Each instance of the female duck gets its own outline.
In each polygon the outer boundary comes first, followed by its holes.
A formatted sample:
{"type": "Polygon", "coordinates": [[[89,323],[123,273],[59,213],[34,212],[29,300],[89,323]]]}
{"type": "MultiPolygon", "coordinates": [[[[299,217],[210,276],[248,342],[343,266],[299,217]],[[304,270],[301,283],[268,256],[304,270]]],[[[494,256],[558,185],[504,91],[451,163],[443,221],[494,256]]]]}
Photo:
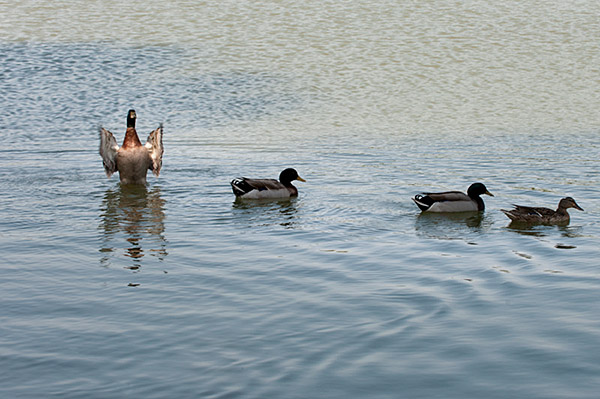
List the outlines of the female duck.
{"type": "Polygon", "coordinates": [[[468,189],[466,194],[458,191],[454,191],[435,193],[424,193],[416,195],[413,200],[422,212],[456,212],[479,211],[483,211],[485,207],[484,203],[480,196],[484,194],[493,196],[482,183],[474,183],[468,189]]]}
{"type": "Polygon", "coordinates": [[[568,208],[574,208],[581,211],[584,211],[575,201],[572,197],[565,197],[560,200],[556,211],[545,207],[533,207],[514,205],[514,209],[510,210],[501,209],[511,221],[516,223],[537,224],[568,224],[570,221],[570,217],[567,211],[568,208]]]}
{"type": "Polygon", "coordinates": [[[288,198],[299,195],[296,187],[290,183],[295,180],[305,182],[305,180],[299,176],[296,170],[291,168],[287,168],[280,173],[279,177],[279,181],[274,179],[255,179],[242,177],[231,180],[232,189],[237,198],[254,199],[288,198]]]}
{"type": "Polygon", "coordinates": [[[150,169],[158,178],[162,164],[162,156],[164,151],[162,142],[163,130],[162,124],[148,136],[146,144],[142,145],[135,129],[136,115],[135,110],[129,110],[127,118],[127,128],[122,146],[117,145],[114,135],[104,128],[100,127],[100,148],[99,150],[107,176],[109,177],[118,170],[120,178],[120,182],[124,184],[146,184],[146,180],[147,170],[150,169]]]}

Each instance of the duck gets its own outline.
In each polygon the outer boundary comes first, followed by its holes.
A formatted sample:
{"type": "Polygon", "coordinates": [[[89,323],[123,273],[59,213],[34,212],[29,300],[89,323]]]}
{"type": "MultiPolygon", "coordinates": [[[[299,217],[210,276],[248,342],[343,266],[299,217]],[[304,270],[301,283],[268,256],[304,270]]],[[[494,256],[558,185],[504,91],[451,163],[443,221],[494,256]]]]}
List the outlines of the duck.
{"type": "Polygon", "coordinates": [[[296,187],[292,185],[292,181],[297,180],[303,182],[307,181],[300,177],[295,169],[291,168],[287,168],[282,171],[279,176],[279,180],[273,179],[258,179],[242,177],[235,178],[230,182],[233,192],[237,198],[246,199],[277,199],[294,197],[298,195],[298,191],[296,187]]]}
{"type": "Polygon", "coordinates": [[[99,152],[102,158],[106,175],[110,178],[115,172],[119,172],[120,182],[123,184],[146,184],[147,171],[150,169],[157,178],[159,176],[162,165],[162,157],[164,152],[163,143],[163,128],[162,124],[155,130],[150,133],[144,146],[142,145],[136,131],[135,126],[137,116],[135,110],[130,109],[127,114],[127,127],[123,143],[121,147],[119,147],[113,134],[102,127],[99,128],[100,134],[100,145],[99,152]]]}
{"type": "Polygon", "coordinates": [[[507,217],[511,219],[511,223],[540,224],[568,224],[570,221],[570,216],[566,209],[570,208],[574,208],[581,211],[585,211],[576,202],[572,197],[565,197],[560,200],[557,209],[555,210],[543,207],[534,207],[515,205],[513,203],[514,209],[510,210],[500,209],[507,217]]]}
{"type": "Polygon", "coordinates": [[[487,194],[485,195],[494,196],[488,190],[484,184],[478,182],[472,184],[468,189],[466,194],[459,191],[451,191],[435,193],[423,193],[415,195],[412,199],[422,212],[455,212],[482,211],[486,208],[480,195],[487,194]]]}

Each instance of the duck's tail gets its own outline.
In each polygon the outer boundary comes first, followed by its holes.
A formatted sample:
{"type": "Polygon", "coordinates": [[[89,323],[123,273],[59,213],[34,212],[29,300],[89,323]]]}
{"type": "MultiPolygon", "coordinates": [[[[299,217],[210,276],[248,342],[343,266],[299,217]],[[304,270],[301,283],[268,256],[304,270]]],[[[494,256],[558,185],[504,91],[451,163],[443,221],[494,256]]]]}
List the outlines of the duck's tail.
{"type": "Polygon", "coordinates": [[[252,187],[248,184],[244,178],[236,178],[231,181],[231,183],[232,189],[234,194],[239,197],[244,195],[253,190],[253,187],[252,187]]]}
{"type": "Polygon", "coordinates": [[[507,210],[501,209],[501,210],[507,217],[513,221],[517,221],[518,219],[518,217],[512,213],[512,210],[507,210]]]}
{"type": "Polygon", "coordinates": [[[422,212],[427,211],[433,204],[434,202],[429,196],[419,194],[412,198],[412,199],[415,203],[420,209],[422,212]]]}

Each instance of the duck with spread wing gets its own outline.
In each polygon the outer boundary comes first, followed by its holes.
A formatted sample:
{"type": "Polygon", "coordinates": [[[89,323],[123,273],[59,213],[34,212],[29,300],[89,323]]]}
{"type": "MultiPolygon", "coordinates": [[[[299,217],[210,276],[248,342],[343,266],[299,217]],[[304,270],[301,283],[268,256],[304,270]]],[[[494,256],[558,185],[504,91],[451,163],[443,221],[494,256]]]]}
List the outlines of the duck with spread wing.
{"type": "Polygon", "coordinates": [[[133,109],[128,111],[127,120],[127,128],[122,146],[119,147],[113,134],[104,128],[100,127],[100,148],[99,150],[107,176],[109,177],[116,172],[119,172],[120,182],[123,184],[146,184],[146,179],[147,171],[151,170],[156,177],[158,178],[162,164],[162,156],[164,151],[162,139],[163,135],[163,129],[162,124],[148,136],[147,142],[143,146],[140,141],[135,129],[136,113],[133,109]]]}

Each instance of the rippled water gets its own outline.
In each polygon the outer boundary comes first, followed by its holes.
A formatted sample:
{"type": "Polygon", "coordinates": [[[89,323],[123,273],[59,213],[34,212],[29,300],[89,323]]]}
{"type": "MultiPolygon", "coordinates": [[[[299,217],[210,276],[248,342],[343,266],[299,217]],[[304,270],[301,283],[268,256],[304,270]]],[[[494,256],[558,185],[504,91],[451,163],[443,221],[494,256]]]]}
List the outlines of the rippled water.
{"type": "Polygon", "coordinates": [[[338,397],[475,398],[595,398],[600,387],[599,161],[600,3],[443,1],[429,2],[217,2],[147,2],[36,2],[0,3],[0,136],[4,145],[0,151],[0,397],[280,398],[338,397]],[[162,122],[165,127],[165,156],[160,178],[149,177],[148,187],[120,187],[117,177],[106,179],[98,152],[98,126],[104,126],[122,140],[127,109],[136,108],[141,139],[162,122]],[[485,214],[421,215],[409,197],[423,190],[465,189],[474,181],[483,181],[496,197],[487,197],[485,214]],[[291,165],[308,181],[297,185],[301,195],[292,201],[235,202],[228,181],[235,176],[274,177],[291,165]],[[572,195],[586,211],[572,210],[570,226],[511,227],[500,209],[515,203],[553,207],[562,196],[572,195]]]}

